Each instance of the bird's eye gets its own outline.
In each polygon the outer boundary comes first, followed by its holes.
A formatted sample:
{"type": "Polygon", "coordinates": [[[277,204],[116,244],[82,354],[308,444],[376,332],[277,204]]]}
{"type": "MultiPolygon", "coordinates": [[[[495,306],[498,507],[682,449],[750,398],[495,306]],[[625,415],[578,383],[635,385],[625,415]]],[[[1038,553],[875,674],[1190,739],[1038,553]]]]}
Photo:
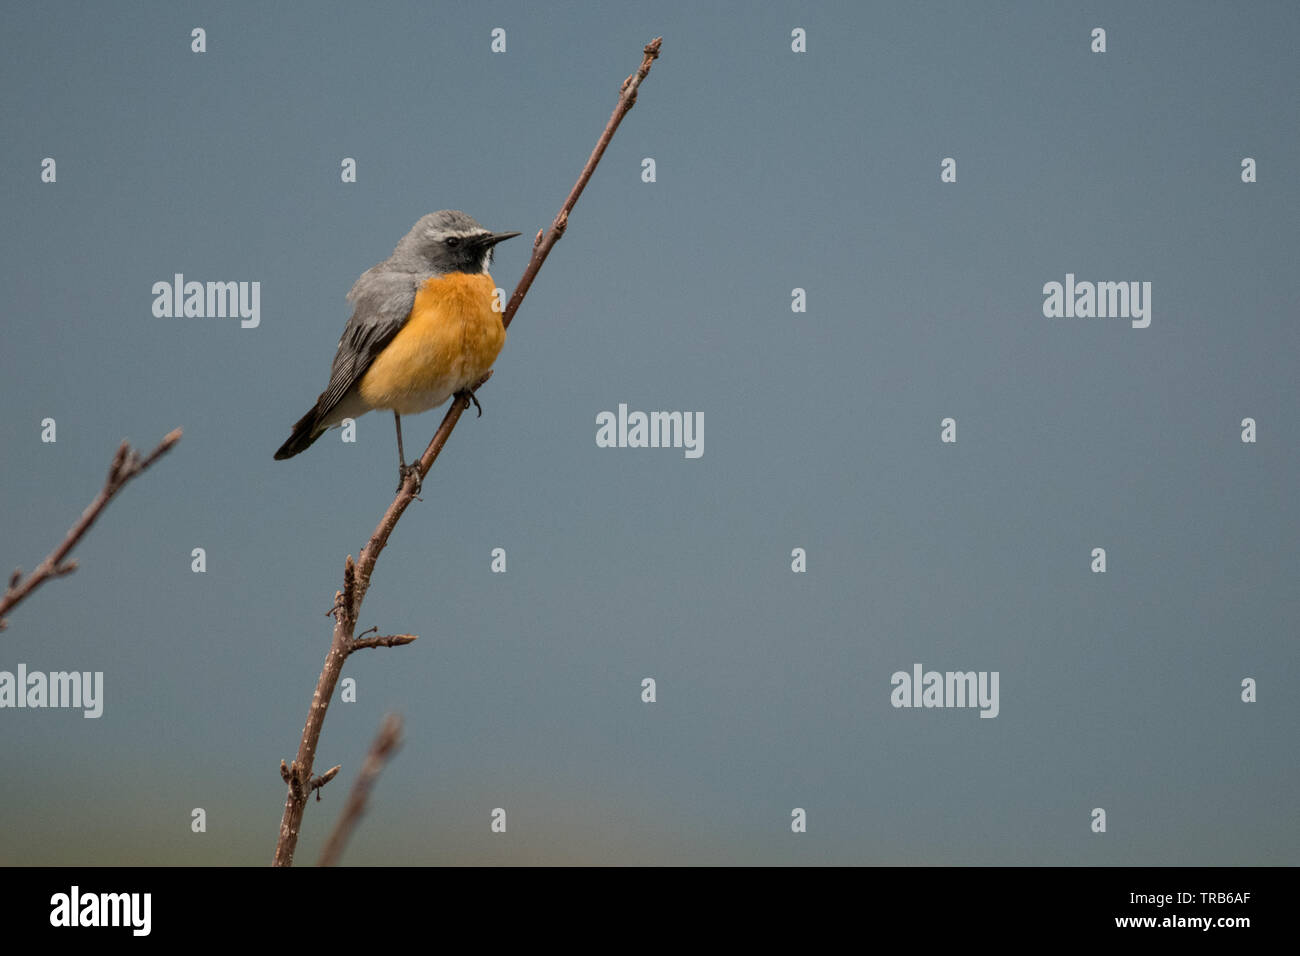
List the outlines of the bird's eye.
{"type": "Polygon", "coordinates": [[[459,238],[455,236],[449,236],[444,240],[446,245],[449,247],[456,247],[459,243],[459,238]]]}

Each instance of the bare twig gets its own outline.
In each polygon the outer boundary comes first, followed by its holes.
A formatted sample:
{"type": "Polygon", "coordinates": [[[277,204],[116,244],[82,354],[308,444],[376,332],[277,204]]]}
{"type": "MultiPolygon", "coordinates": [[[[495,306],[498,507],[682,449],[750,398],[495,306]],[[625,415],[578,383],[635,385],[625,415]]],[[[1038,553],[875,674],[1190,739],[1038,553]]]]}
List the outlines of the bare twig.
{"type": "Polygon", "coordinates": [[[508,328],[518,308],[551,249],[562,236],[567,226],[568,217],[587,184],[623,118],[635,103],[640,85],[650,71],[653,61],[658,58],[663,38],[659,36],[643,48],[643,59],[639,68],[623,82],[615,109],[572,190],[554,220],[549,231],[535,239],[532,256],[503,314],[503,324],[508,328]]]}
{"type": "Polygon", "coordinates": [[[323,849],[318,862],[318,866],[331,866],[336,864],[352,832],[364,814],[369,793],[391,754],[401,743],[402,720],[397,714],[390,714],[386,718],[372,744],[339,818],[323,849]]]}
{"type": "MultiPolygon", "coordinates": [[[[336,765],[328,770],[325,774],[312,777],[309,784],[309,790],[318,791],[332,780],[341,771],[341,765],[336,765]]],[[[317,793],[317,799],[319,800],[319,793],[317,793]]]]}
{"type": "Polygon", "coordinates": [[[127,482],[144,471],[178,442],[182,435],[182,430],[177,428],[165,436],[158,446],[144,458],[124,440],[119,447],[111,464],[104,486],[60,544],[25,580],[20,570],[14,571],[4,592],[0,597],[0,630],[4,630],[7,625],[4,615],[48,579],[73,573],[78,567],[76,560],[64,560],[89,529],[110,501],[127,482]]]}
{"type": "Polygon", "coordinates": [[[353,651],[366,648],[387,647],[393,647],[405,645],[413,642],[417,639],[417,635],[400,634],[353,640],[352,647],[353,651]]]}
{"type": "MultiPolygon", "coordinates": [[[[354,564],[350,554],[345,564],[344,585],[331,611],[335,621],[332,642],[314,693],[296,758],[290,768],[281,767],[289,785],[273,865],[291,866],[307,801],[306,782],[310,777],[324,717],[347,656],[362,646],[394,646],[367,643],[373,639],[355,640],[353,635],[360,606],[368,589],[374,566],[402,514],[415,498],[414,489],[424,480],[470,401],[469,391],[457,394],[418,464],[418,483],[413,472],[403,484],[354,564]]],[[[660,52],[662,37],[644,46],[641,66],[623,82],[615,109],[579,177],[547,232],[539,233],[528,264],[504,312],[502,322],[508,327],[547,255],[565,231],[570,214],[621,121],[636,100],[638,90],[660,52]]],[[[475,390],[489,379],[491,371],[474,386],[475,390]]]]}

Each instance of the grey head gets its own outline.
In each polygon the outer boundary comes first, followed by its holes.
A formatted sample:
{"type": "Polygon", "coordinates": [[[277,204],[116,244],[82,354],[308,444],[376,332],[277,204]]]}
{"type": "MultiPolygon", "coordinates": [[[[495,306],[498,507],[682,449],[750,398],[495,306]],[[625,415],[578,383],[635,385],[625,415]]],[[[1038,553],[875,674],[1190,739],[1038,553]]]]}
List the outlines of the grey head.
{"type": "Polygon", "coordinates": [[[521,234],[517,232],[492,233],[465,213],[454,210],[442,210],[422,216],[398,244],[386,264],[387,268],[407,272],[431,272],[441,274],[456,272],[471,273],[485,273],[491,265],[495,244],[521,234]]]}

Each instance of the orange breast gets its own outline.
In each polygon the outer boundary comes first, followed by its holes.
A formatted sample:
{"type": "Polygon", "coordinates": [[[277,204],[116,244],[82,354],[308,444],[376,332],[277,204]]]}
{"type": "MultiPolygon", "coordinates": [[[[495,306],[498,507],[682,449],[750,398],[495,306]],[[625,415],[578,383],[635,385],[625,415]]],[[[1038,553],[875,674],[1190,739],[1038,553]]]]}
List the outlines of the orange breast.
{"type": "Polygon", "coordinates": [[[440,405],[456,392],[474,383],[491,369],[504,344],[506,333],[500,313],[493,310],[495,285],[489,274],[454,273],[429,279],[417,293],[408,322],[376,359],[359,382],[360,395],[371,408],[392,409],[402,414],[413,414],[440,405]]]}

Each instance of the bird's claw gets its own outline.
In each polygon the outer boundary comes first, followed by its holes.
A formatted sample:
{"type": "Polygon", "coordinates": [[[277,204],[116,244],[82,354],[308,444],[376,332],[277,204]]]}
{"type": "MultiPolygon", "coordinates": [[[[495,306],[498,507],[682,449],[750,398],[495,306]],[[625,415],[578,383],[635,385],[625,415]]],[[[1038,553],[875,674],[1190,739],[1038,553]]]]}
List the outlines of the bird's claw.
{"type": "Polygon", "coordinates": [[[477,410],[477,417],[482,417],[482,407],[478,400],[474,391],[470,389],[466,389],[462,392],[468,397],[469,402],[471,402],[477,410]]]}

